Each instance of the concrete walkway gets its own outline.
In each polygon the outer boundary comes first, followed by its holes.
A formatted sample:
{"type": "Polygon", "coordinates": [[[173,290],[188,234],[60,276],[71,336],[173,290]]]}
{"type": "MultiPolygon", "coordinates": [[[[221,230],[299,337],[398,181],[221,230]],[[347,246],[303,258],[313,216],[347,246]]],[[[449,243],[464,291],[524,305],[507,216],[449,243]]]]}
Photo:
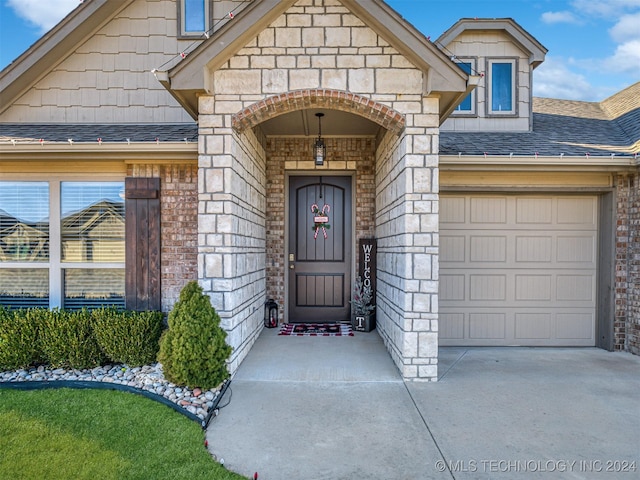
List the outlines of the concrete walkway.
{"type": "MultiPolygon", "coordinates": [[[[440,381],[436,383],[404,383],[376,332],[358,333],[353,337],[279,337],[276,330],[265,330],[231,382],[231,401],[210,424],[207,434],[210,450],[232,470],[250,477],[257,471],[261,480],[305,479],[418,479],[525,478],[640,478],[640,357],[595,349],[531,348],[443,348],[440,352],[440,381]]],[[[221,404],[230,399],[228,392],[221,404]]]]}

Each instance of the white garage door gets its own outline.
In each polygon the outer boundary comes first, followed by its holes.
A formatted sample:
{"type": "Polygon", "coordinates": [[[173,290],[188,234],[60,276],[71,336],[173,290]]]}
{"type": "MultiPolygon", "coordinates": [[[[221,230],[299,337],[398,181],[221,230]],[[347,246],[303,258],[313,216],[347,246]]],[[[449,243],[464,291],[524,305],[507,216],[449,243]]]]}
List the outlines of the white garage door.
{"type": "Polygon", "coordinates": [[[474,195],[443,195],[441,199],[440,226],[440,344],[447,346],[497,346],[520,345],[543,346],[595,346],[596,283],[598,200],[596,196],[474,195]]]}

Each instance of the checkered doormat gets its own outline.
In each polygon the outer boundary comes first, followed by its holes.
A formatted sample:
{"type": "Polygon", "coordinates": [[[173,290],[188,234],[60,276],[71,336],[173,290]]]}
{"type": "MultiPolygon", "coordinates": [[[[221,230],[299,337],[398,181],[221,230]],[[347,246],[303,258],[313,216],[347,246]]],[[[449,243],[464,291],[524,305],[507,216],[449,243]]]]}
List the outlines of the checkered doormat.
{"type": "Polygon", "coordinates": [[[297,336],[352,336],[354,335],[350,324],[336,323],[323,324],[315,323],[308,323],[292,324],[283,324],[278,335],[297,336]]]}

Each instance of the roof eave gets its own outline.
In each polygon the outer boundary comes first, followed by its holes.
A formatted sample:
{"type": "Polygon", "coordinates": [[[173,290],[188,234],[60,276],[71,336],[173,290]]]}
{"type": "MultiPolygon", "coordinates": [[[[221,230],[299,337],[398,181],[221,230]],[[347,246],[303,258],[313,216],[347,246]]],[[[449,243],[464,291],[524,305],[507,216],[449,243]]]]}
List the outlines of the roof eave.
{"type": "Polygon", "coordinates": [[[640,166],[640,157],[627,155],[601,156],[560,156],[494,155],[454,155],[440,154],[440,170],[457,170],[510,171],[518,170],[531,171],[544,170],[567,171],[605,171],[609,172],[636,171],[640,166]]]}
{"type": "Polygon", "coordinates": [[[121,160],[125,163],[135,163],[143,160],[147,163],[161,162],[180,163],[190,163],[197,162],[198,146],[197,141],[189,142],[108,142],[96,143],[78,142],[71,144],[64,142],[27,143],[23,144],[0,143],[0,156],[3,161],[19,161],[23,162],[48,160],[53,161],[63,160],[68,161],[93,161],[97,162],[121,160]]]}

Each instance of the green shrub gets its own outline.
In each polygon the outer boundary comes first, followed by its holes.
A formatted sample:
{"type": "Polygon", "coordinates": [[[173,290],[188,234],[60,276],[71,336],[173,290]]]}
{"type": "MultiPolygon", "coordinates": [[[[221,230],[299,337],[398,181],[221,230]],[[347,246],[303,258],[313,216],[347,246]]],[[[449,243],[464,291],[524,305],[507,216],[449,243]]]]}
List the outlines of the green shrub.
{"type": "Polygon", "coordinates": [[[46,315],[42,327],[40,338],[42,352],[47,363],[53,367],[68,367],[77,369],[90,368],[100,365],[106,359],[99,346],[92,328],[92,316],[90,311],[86,309],[79,311],[68,311],[55,309],[46,315]]]}
{"type": "Polygon", "coordinates": [[[41,361],[41,357],[38,339],[42,317],[42,309],[17,310],[13,311],[0,307],[0,370],[11,370],[28,367],[41,361]]]}
{"type": "Polygon", "coordinates": [[[231,354],[231,347],[225,343],[226,333],[220,326],[220,317],[212,306],[209,297],[203,294],[202,288],[193,280],[182,289],[179,300],[175,305],[168,318],[169,329],[163,333],[160,342],[159,360],[162,364],[165,378],[176,384],[207,389],[216,387],[229,376],[225,362],[231,354]]]}
{"type": "Polygon", "coordinates": [[[163,316],[161,312],[143,312],[121,311],[114,308],[100,308],[92,311],[94,331],[99,345],[103,351],[113,362],[126,364],[133,367],[154,363],[158,354],[160,338],[163,326],[163,316]]]}

